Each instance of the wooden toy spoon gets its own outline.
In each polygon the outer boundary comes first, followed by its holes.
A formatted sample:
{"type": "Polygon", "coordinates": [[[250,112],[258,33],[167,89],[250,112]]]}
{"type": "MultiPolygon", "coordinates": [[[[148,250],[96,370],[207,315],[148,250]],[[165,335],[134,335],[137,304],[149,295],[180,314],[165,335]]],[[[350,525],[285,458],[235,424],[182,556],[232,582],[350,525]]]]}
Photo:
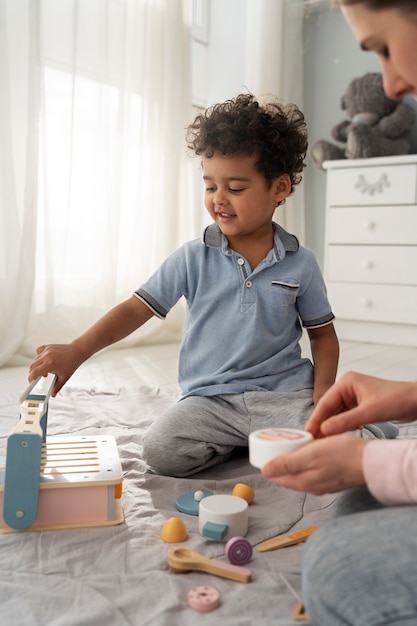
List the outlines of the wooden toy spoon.
{"type": "Polygon", "coordinates": [[[177,573],[183,573],[194,570],[206,572],[218,576],[245,583],[250,581],[252,573],[249,569],[242,567],[224,563],[218,560],[206,558],[196,551],[188,548],[180,547],[174,547],[169,550],[167,558],[168,564],[173,571],[177,573]]]}

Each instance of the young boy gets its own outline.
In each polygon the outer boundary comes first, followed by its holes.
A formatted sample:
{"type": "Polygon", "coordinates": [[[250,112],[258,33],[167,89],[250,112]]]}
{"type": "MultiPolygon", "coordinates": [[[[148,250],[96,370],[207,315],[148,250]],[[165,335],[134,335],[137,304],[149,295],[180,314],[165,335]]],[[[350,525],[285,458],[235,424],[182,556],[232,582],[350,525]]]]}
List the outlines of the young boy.
{"type": "Polygon", "coordinates": [[[173,476],[187,476],[227,460],[236,447],[248,446],[249,432],[263,427],[282,426],[303,428],[314,405],[335,380],[338,358],[338,343],[332,322],[334,317],[327,299],[323,280],[312,252],[301,247],[296,238],[272,221],[275,208],[286,199],[300,181],[308,143],[304,116],[295,105],[283,106],[276,102],[261,103],[248,93],[209,108],[188,127],[187,144],[201,159],[205,190],[205,205],[214,223],[206,228],[202,239],[189,242],[174,252],[133,296],[115,307],[78,338],[69,344],[40,346],[30,368],[29,381],[51,372],[57,375],[54,396],[80,364],[99,350],[124,338],[155,315],[163,320],[182,295],[187,301],[187,310],[179,363],[180,400],[155,420],[143,438],[143,455],[153,472],[173,476]],[[302,325],[307,329],[311,343],[313,363],[301,356],[300,341],[302,325]]]}

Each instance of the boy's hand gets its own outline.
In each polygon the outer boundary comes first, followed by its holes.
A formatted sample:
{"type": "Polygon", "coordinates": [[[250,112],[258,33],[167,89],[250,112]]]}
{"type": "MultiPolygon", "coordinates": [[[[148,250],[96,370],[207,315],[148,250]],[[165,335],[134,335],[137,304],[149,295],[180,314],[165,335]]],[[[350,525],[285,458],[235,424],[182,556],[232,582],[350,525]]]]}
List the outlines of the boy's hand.
{"type": "Polygon", "coordinates": [[[46,377],[49,373],[56,374],[57,378],[51,394],[53,398],[60,390],[74,372],[84,360],[74,344],[57,344],[43,345],[37,348],[37,356],[30,366],[28,380],[31,382],[41,376],[46,377]]]}

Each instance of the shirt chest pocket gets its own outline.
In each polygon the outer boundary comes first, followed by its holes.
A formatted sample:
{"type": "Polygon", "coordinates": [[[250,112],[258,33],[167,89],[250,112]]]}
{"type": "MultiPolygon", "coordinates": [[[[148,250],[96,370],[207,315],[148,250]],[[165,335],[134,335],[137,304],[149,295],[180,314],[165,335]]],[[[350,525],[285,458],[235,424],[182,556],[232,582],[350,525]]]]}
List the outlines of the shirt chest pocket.
{"type": "Polygon", "coordinates": [[[275,306],[287,307],[295,304],[298,294],[300,288],[300,284],[293,280],[289,279],[282,279],[284,280],[271,281],[271,292],[272,300],[275,306]]]}

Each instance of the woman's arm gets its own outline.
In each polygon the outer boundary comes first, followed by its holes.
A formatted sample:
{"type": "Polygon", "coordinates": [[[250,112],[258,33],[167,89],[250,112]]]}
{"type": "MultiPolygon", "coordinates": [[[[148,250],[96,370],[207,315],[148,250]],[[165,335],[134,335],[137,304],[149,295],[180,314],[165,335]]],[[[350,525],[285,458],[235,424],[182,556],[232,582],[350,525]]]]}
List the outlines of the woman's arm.
{"type": "Polygon", "coordinates": [[[393,440],[376,440],[370,441],[364,452],[362,465],[365,481],[369,489],[376,499],[387,506],[412,503],[417,503],[417,439],[395,439],[393,440]]]}
{"type": "Polygon", "coordinates": [[[386,506],[417,503],[417,439],[385,440],[366,440],[352,434],[341,434],[313,441],[295,452],[274,458],[262,468],[262,474],[277,485],[318,495],[336,492],[352,487],[365,484],[377,500],[386,506]]]}

